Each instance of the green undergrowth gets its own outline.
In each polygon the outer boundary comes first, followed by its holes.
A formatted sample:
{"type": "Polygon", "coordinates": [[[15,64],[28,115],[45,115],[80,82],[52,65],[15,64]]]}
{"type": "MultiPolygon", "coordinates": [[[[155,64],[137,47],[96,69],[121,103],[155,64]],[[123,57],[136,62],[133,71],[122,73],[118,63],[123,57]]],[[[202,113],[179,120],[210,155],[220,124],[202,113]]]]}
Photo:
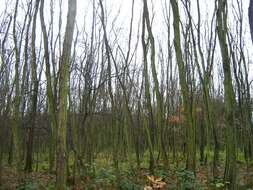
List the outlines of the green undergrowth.
{"type": "MultiPolygon", "coordinates": [[[[156,167],[153,174],[150,174],[148,169],[149,157],[148,153],[144,152],[142,159],[142,162],[140,166],[136,165],[134,154],[120,160],[118,170],[115,169],[114,165],[111,161],[111,158],[102,154],[97,155],[97,156],[93,163],[89,164],[83,159],[84,167],[79,169],[78,180],[74,182],[68,179],[74,179],[73,173],[74,169],[74,156],[70,154],[68,162],[69,165],[68,170],[69,176],[67,181],[68,181],[66,188],[70,190],[74,189],[95,190],[99,189],[104,190],[143,190],[146,184],[148,186],[148,181],[147,176],[153,175],[157,178],[161,178],[167,185],[167,189],[174,190],[227,190],[228,183],[223,181],[222,176],[224,167],[220,169],[220,178],[212,179],[212,177],[208,179],[207,175],[212,176],[210,167],[211,163],[210,158],[206,163],[210,166],[207,170],[207,166],[198,164],[196,174],[185,169],[185,163],[183,154],[178,154],[176,159],[173,163],[173,158],[170,157],[169,169],[164,169],[163,165],[156,165],[156,167]]],[[[43,161],[39,161],[37,167],[38,171],[33,173],[30,175],[25,175],[24,172],[18,171],[12,167],[10,169],[13,175],[9,175],[11,179],[18,176],[17,181],[9,183],[16,183],[16,190],[32,190],[43,189],[53,190],[55,182],[55,174],[48,174],[48,160],[46,159],[43,161]]],[[[253,177],[246,173],[246,166],[242,154],[238,154],[238,162],[240,171],[243,175],[240,174],[238,169],[238,178],[239,184],[245,177],[248,177],[248,181],[253,183],[253,177]]],[[[247,190],[253,187],[253,184],[247,184],[243,182],[240,189],[243,190],[247,190]]],[[[221,151],[220,155],[221,167],[224,163],[225,157],[225,153],[221,151]]],[[[7,185],[0,187],[0,190],[10,189],[7,185]]],[[[208,154],[212,157],[212,151],[208,154]]]]}

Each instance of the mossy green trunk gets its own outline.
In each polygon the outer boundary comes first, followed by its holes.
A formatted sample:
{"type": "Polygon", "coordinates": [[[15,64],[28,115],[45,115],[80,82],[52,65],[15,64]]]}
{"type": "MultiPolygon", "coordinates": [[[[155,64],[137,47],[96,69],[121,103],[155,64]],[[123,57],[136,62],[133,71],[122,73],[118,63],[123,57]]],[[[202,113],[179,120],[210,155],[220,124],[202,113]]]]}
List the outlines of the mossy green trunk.
{"type": "Polygon", "coordinates": [[[226,160],[225,165],[224,180],[229,182],[229,189],[233,190],[237,189],[236,184],[236,139],[235,116],[235,97],[233,89],[231,72],[229,55],[228,50],[226,37],[227,37],[227,0],[218,0],[217,21],[217,28],[219,41],[223,67],[224,77],[224,87],[225,95],[224,99],[225,105],[225,114],[226,136],[225,140],[226,144],[226,160]]]}
{"type": "Polygon", "coordinates": [[[156,69],[155,56],[156,58],[155,45],[155,40],[153,34],[149,17],[149,13],[148,9],[147,0],[143,0],[143,19],[145,19],[146,27],[147,25],[148,37],[150,43],[151,49],[150,57],[151,63],[151,65],[152,77],[154,81],[154,87],[156,100],[157,106],[157,134],[158,150],[161,151],[164,167],[167,168],[168,166],[168,162],[167,151],[166,151],[164,146],[163,145],[164,141],[163,137],[164,123],[164,119],[163,104],[161,94],[159,88],[159,83],[156,69]]]}
{"type": "Polygon", "coordinates": [[[144,117],[143,120],[144,124],[144,128],[146,132],[148,140],[149,154],[149,169],[151,173],[154,173],[154,169],[155,165],[154,160],[154,153],[155,135],[155,131],[154,120],[153,115],[151,102],[150,87],[149,77],[148,72],[147,53],[147,45],[145,41],[145,18],[144,13],[143,11],[142,26],[142,39],[143,57],[143,61],[144,67],[143,71],[144,79],[145,101],[145,107],[147,111],[147,117],[144,117]]]}
{"type": "Polygon", "coordinates": [[[66,173],[67,153],[66,142],[67,120],[68,101],[69,84],[70,62],[71,50],[73,38],[74,28],[76,13],[76,0],[68,0],[68,9],[67,22],[63,46],[63,53],[61,59],[59,77],[60,75],[59,82],[59,112],[57,132],[57,146],[56,150],[57,154],[56,165],[56,189],[61,190],[65,189],[66,181],[66,173]]]}
{"type": "Polygon", "coordinates": [[[31,68],[32,88],[31,107],[30,119],[31,119],[30,125],[28,129],[28,138],[26,154],[26,159],[25,170],[29,172],[33,171],[32,170],[33,158],[33,145],[34,131],[36,120],[37,105],[38,95],[39,82],[37,76],[37,72],[36,53],[35,47],[36,33],[36,24],[38,9],[40,0],[36,0],[35,10],[33,19],[32,36],[32,50],[31,55],[32,55],[31,59],[32,59],[31,64],[31,68]]]}
{"type": "Polygon", "coordinates": [[[14,16],[13,29],[13,39],[14,43],[15,59],[15,74],[14,78],[15,94],[13,104],[13,118],[11,123],[11,127],[13,140],[13,145],[15,154],[15,158],[16,156],[18,162],[18,166],[20,166],[22,161],[22,151],[19,128],[20,120],[20,111],[19,113],[20,107],[21,98],[20,95],[20,79],[19,75],[20,75],[19,71],[20,63],[20,50],[18,46],[17,36],[16,32],[16,28],[17,22],[16,24],[17,14],[18,10],[19,0],[16,0],[14,16]]]}
{"type": "Polygon", "coordinates": [[[192,103],[190,100],[189,88],[187,83],[186,76],[186,71],[185,64],[183,60],[182,52],[181,48],[180,29],[179,30],[180,17],[178,8],[178,4],[177,0],[170,0],[172,7],[174,20],[173,24],[174,32],[174,43],[176,55],[176,59],[179,71],[179,77],[182,95],[183,97],[183,104],[185,112],[186,120],[186,156],[187,161],[186,165],[187,169],[191,171],[195,171],[196,163],[196,148],[195,141],[196,143],[195,127],[195,123],[193,117],[193,108],[192,103]]]}
{"type": "Polygon", "coordinates": [[[44,0],[41,0],[40,11],[40,19],[42,32],[43,36],[43,40],[45,55],[46,75],[46,80],[47,84],[46,85],[46,89],[47,99],[49,107],[49,111],[51,126],[51,134],[49,156],[49,169],[51,173],[54,167],[55,158],[56,140],[57,120],[56,112],[57,114],[56,102],[55,97],[53,93],[51,76],[50,65],[50,60],[49,49],[47,31],[44,19],[44,0]]]}

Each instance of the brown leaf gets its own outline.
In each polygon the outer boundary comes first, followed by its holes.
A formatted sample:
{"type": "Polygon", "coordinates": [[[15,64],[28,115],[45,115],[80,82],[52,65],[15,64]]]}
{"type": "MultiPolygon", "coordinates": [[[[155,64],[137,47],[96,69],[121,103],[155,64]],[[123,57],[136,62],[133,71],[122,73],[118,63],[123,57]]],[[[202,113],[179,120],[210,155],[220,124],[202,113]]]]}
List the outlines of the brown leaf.
{"type": "MultiPolygon", "coordinates": [[[[165,190],[165,189],[167,185],[163,180],[162,178],[156,178],[153,176],[147,176],[148,180],[150,184],[150,186],[145,186],[147,187],[151,187],[152,190],[165,190]]],[[[150,190],[148,189],[143,189],[146,190],[150,190]]]]}
{"type": "Polygon", "coordinates": [[[150,186],[146,186],[145,185],[144,190],[152,190],[154,189],[150,186]]]}

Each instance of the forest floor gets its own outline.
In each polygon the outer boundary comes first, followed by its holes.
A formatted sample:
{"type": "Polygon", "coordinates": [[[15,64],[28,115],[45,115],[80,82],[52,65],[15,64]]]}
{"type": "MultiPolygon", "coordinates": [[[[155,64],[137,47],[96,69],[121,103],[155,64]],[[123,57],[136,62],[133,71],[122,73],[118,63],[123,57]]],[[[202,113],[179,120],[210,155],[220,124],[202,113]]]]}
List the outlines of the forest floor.
{"type": "MultiPolygon", "coordinates": [[[[88,165],[80,178],[76,178],[76,185],[74,185],[74,178],[71,176],[67,178],[68,185],[67,189],[74,190],[136,190],[160,190],[185,190],[189,189],[196,190],[219,190],[226,189],[226,183],[222,181],[222,175],[224,170],[221,166],[219,169],[219,177],[213,181],[211,169],[205,165],[198,165],[197,167],[196,176],[192,173],[183,169],[183,165],[180,161],[175,164],[171,164],[169,170],[164,170],[163,167],[157,167],[153,176],[150,175],[147,167],[137,169],[136,167],[131,167],[126,163],[121,165],[120,172],[115,172],[114,168],[110,165],[101,164],[101,162],[97,162],[96,164],[88,165]]],[[[53,190],[55,182],[55,175],[51,174],[48,174],[46,167],[40,167],[38,172],[26,173],[22,171],[18,171],[9,167],[4,167],[2,179],[3,183],[0,190],[47,190],[53,190]]],[[[237,162],[237,179],[239,187],[239,190],[253,190],[253,165],[247,168],[245,163],[241,162],[237,162]]]]}

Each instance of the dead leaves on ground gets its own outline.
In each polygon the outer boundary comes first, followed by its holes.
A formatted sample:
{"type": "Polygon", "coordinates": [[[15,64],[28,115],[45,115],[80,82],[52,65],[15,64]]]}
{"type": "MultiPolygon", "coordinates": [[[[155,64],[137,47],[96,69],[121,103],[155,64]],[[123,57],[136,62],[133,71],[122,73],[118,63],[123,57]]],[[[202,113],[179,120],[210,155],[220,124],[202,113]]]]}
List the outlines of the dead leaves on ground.
{"type": "Polygon", "coordinates": [[[165,190],[167,186],[167,185],[163,180],[162,178],[156,178],[153,176],[147,176],[148,181],[149,185],[144,187],[144,190],[165,190]]]}

